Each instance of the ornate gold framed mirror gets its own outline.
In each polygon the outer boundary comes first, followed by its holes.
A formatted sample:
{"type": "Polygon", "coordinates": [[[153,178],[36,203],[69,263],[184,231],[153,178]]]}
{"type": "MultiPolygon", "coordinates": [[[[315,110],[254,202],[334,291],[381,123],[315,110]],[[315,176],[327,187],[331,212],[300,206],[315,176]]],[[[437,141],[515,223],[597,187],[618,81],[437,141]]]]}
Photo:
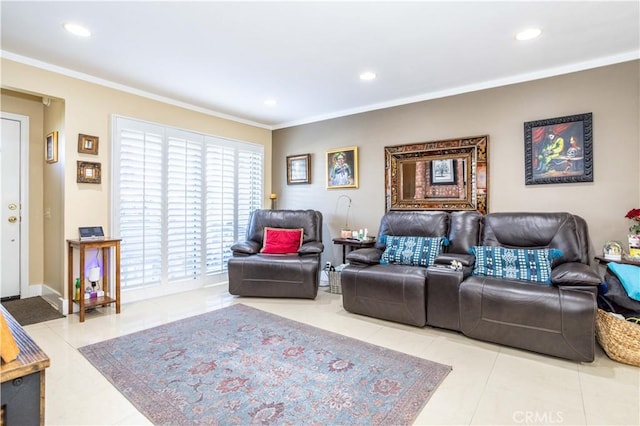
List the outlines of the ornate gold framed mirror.
{"type": "Polygon", "coordinates": [[[464,138],[385,147],[385,188],[386,210],[476,210],[483,214],[487,214],[489,181],[488,176],[488,135],[464,138]]]}

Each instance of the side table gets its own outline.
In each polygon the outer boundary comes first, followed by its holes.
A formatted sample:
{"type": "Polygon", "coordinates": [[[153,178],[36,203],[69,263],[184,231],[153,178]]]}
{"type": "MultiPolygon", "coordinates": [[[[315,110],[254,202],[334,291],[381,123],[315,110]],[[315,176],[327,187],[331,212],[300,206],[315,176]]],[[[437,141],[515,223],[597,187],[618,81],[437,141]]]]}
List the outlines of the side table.
{"type": "Polygon", "coordinates": [[[73,302],[79,303],[80,322],[84,322],[86,309],[115,303],[116,313],[119,314],[121,310],[120,295],[120,245],[121,239],[105,239],[101,240],[67,240],[68,246],[68,309],[69,314],[73,314],[73,302]],[[79,276],[81,285],[84,286],[85,280],[85,253],[87,249],[102,249],[102,258],[103,286],[104,296],[95,298],[84,299],[84,291],[82,291],[78,300],[74,300],[73,256],[73,255],[75,249],[79,249],[79,276]],[[114,265],[115,269],[115,294],[110,294],[109,277],[110,273],[109,252],[112,248],[115,253],[114,265]]]}
{"type": "Polygon", "coordinates": [[[605,259],[604,256],[596,256],[593,258],[601,264],[601,265],[605,265],[611,262],[616,263],[624,264],[628,264],[638,266],[640,266],[640,261],[632,260],[623,258],[620,260],[615,260],[605,259]]]}
{"type": "Polygon", "coordinates": [[[334,244],[341,245],[343,246],[342,263],[346,263],[346,248],[349,247],[351,251],[355,248],[370,248],[375,246],[376,240],[362,240],[343,238],[335,238],[332,240],[334,244]]]}

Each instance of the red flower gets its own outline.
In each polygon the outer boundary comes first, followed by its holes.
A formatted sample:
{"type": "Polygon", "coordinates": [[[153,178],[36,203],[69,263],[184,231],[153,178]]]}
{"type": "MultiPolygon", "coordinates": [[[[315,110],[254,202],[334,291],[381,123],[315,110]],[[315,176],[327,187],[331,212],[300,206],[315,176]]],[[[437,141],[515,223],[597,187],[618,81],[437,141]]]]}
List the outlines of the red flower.
{"type": "Polygon", "coordinates": [[[640,209],[631,209],[624,217],[635,221],[636,223],[629,228],[630,233],[633,234],[640,234],[640,209]]]}
{"type": "Polygon", "coordinates": [[[626,214],[625,218],[631,219],[633,220],[640,221],[640,209],[632,209],[626,214]]]}

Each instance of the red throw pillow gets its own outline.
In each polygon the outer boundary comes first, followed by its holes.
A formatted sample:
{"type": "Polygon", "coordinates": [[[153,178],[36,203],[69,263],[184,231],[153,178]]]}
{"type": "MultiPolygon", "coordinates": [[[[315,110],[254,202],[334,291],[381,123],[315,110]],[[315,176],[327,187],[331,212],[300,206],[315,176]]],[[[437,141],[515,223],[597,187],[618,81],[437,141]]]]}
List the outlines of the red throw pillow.
{"type": "Polygon", "coordinates": [[[264,243],[260,253],[271,254],[295,254],[302,244],[303,238],[303,228],[295,229],[274,228],[266,227],[264,229],[264,243]]]}

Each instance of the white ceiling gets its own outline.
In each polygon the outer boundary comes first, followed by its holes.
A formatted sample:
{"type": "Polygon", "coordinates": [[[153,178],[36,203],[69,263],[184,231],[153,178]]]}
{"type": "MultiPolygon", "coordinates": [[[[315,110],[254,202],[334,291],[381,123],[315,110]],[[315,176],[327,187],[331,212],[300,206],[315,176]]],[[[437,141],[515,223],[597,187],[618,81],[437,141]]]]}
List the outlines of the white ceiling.
{"type": "Polygon", "coordinates": [[[503,2],[361,2],[115,2],[1,1],[1,48],[3,57],[155,97],[210,113],[275,129],[339,116],[576,71],[640,58],[640,1],[503,2]],[[63,22],[75,22],[90,28],[93,37],[82,39],[71,35],[62,29],[63,22]],[[515,41],[515,33],[533,25],[543,29],[542,37],[526,42],[515,41]],[[366,69],[377,73],[378,79],[368,82],[359,81],[358,75],[366,69]],[[263,102],[266,98],[277,98],[277,106],[268,108],[263,102]]]}

